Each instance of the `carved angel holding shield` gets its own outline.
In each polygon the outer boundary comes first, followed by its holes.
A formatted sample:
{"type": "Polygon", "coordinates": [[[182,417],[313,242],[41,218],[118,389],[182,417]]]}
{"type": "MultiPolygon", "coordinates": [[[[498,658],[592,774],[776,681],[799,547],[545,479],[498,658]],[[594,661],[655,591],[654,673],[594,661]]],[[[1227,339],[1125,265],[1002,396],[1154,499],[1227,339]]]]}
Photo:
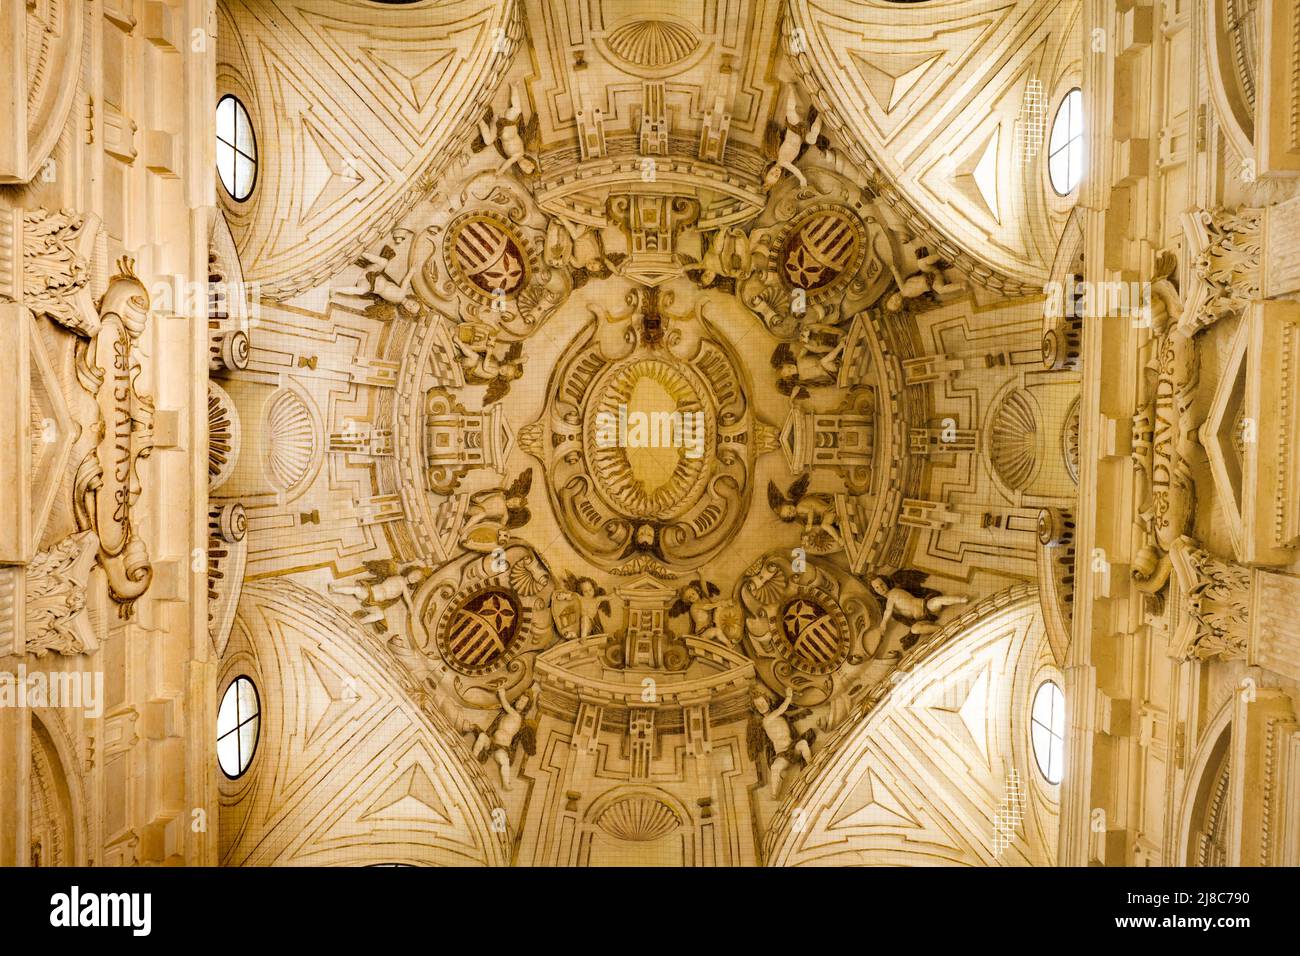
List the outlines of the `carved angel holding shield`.
{"type": "Polygon", "coordinates": [[[584,639],[594,634],[602,633],[604,617],[611,613],[611,605],[606,590],[589,577],[579,577],[569,572],[564,579],[564,587],[555,593],[551,602],[553,618],[561,636],[567,639],[584,639]]]}

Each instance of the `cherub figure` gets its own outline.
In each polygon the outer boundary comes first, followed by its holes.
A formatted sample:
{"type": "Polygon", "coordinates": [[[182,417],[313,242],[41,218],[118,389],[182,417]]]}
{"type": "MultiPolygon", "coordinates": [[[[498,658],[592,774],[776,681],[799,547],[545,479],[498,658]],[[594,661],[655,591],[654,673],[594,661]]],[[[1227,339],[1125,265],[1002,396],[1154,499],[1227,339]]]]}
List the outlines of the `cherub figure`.
{"type": "Polygon", "coordinates": [[[457,327],[453,342],[459,354],[458,360],[467,381],[472,384],[488,384],[483,403],[486,407],[507,395],[511,383],[523,375],[522,341],[498,341],[498,330],[487,324],[473,321],[463,321],[457,327]]]}
{"type": "Polygon", "coordinates": [[[611,603],[606,590],[589,577],[580,578],[570,572],[564,576],[564,589],[553,598],[553,607],[557,599],[576,603],[577,613],[576,632],[564,635],[568,637],[576,636],[580,640],[602,632],[604,616],[611,614],[611,603]]]}
{"type": "Polygon", "coordinates": [[[946,595],[936,590],[922,586],[928,574],[911,569],[903,569],[891,575],[878,575],[872,578],[870,585],[873,591],[885,601],[881,621],[868,636],[870,640],[878,639],[892,619],[897,618],[908,625],[908,631],[901,641],[902,648],[906,650],[913,646],[918,638],[939,631],[938,617],[946,607],[968,603],[969,598],[959,595],[946,595]]]}
{"type": "Polygon", "coordinates": [[[674,618],[689,613],[691,628],[691,635],[704,640],[714,640],[727,645],[736,643],[742,636],[742,615],[735,601],[728,598],[719,598],[720,590],[717,585],[703,580],[686,584],[681,590],[676,601],[669,610],[669,616],[674,618]]]}
{"type": "Polygon", "coordinates": [[[474,493],[470,497],[465,520],[460,533],[462,544],[471,550],[490,551],[503,544],[508,532],[527,523],[531,517],[527,504],[533,472],[530,467],[505,489],[490,489],[474,493]],[[493,534],[483,534],[481,529],[490,529],[493,534]]]}
{"type": "Polygon", "coordinates": [[[763,760],[769,768],[769,792],[774,799],[778,794],[787,769],[796,757],[805,766],[812,760],[811,743],[815,740],[816,732],[810,729],[797,736],[792,722],[808,715],[807,709],[790,710],[793,697],[793,688],[788,686],[783,702],[774,710],[767,695],[761,692],[752,698],[753,711],[748,728],[747,741],[750,758],[756,762],[763,760]]]}
{"type": "Polygon", "coordinates": [[[801,358],[807,357],[816,361],[818,370],[831,377],[832,381],[837,377],[844,348],[845,330],[836,325],[824,322],[806,321],[801,325],[799,339],[801,358]]]}
{"type": "Polygon", "coordinates": [[[697,273],[697,280],[702,288],[708,288],[720,277],[732,279],[744,279],[752,273],[754,257],[751,253],[750,238],[737,226],[727,226],[716,229],[700,261],[684,268],[685,273],[697,273]]]}
{"type": "Polygon", "coordinates": [[[365,253],[354,263],[364,271],[359,284],[335,289],[335,294],[376,299],[414,311],[412,289],[414,278],[420,266],[414,253],[416,235],[411,230],[399,227],[392,230],[388,240],[377,254],[365,253]]]}
{"type": "Polygon", "coordinates": [[[899,289],[886,300],[886,308],[890,311],[901,311],[903,300],[930,296],[941,301],[950,296],[964,292],[966,287],[955,273],[950,276],[947,264],[940,255],[930,253],[926,247],[918,245],[914,240],[905,243],[906,252],[915,258],[918,270],[905,277],[894,268],[899,289]]]}
{"type": "Polygon", "coordinates": [[[792,174],[799,183],[800,189],[807,186],[807,178],[795,164],[804,154],[810,145],[814,145],[824,154],[829,146],[829,140],[821,134],[821,119],[815,106],[810,107],[806,118],[801,115],[794,87],[788,87],[784,126],[774,121],[768,123],[764,141],[765,152],[773,161],[765,173],[763,181],[764,189],[770,190],[776,186],[785,172],[792,174]]]}
{"type": "Polygon", "coordinates": [[[361,603],[363,610],[354,612],[353,616],[362,624],[375,624],[379,630],[386,630],[385,610],[400,600],[405,606],[411,622],[416,620],[412,599],[413,592],[431,573],[430,569],[416,562],[399,563],[390,559],[363,562],[368,574],[356,584],[348,585],[331,581],[327,586],[331,593],[354,597],[361,603]]]}
{"type": "Polygon", "coordinates": [[[497,686],[497,697],[502,709],[487,730],[478,732],[473,749],[474,756],[484,763],[491,756],[499,766],[503,790],[509,790],[512,782],[512,763],[517,749],[521,747],[528,757],[536,753],[537,733],[537,719],[527,719],[534,702],[533,690],[524,691],[512,704],[507,698],[503,682],[497,686]]]}
{"type": "Polygon", "coordinates": [[[768,492],[769,506],[782,522],[791,523],[798,522],[802,524],[801,540],[806,547],[819,553],[826,553],[843,546],[833,495],[821,493],[808,493],[812,475],[806,471],[793,481],[784,495],[773,481],[769,481],[768,492]]]}
{"type": "Polygon", "coordinates": [[[777,373],[777,388],[784,394],[796,399],[809,398],[811,387],[833,385],[838,375],[839,363],[843,350],[842,336],[836,336],[834,343],[826,344],[832,334],[819,331],[824,327],[816,325],[801,340],[801,347],[797,357],[789,343],[780,343],[771,356],[771,364],[777,373]]]}
{"type": "Polygon", "coordinates": [[[535,113],[524,121],[519,86],[512,84],[510,90],[510,105],[501,118],[495,118],[490,105],[479,123],[480,138],[471,148],[476,153],[491,144],[504,159],[495,171],[502,176],[514,165],[525,175],[531,175],[539,167],[535,158],[540,139],[539,122],[535,113]]]}
{"type": "Polygon", "coordinates": [[[543,252],[544,262],[553,268],[562,268],[572,270],[574,287],[580,287],[590,278],[607,276],[613,274],[613,266],[606,258],[600,233],[589,226],[575,224],[566,219],[555,217],[548,222],[543,252]]]}

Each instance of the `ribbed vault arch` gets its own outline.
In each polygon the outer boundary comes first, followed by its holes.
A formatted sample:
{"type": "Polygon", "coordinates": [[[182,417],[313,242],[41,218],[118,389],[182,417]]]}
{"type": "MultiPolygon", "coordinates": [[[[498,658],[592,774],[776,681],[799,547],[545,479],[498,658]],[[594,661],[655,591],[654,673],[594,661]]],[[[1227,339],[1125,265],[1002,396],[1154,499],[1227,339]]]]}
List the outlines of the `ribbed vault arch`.
{"type": "Polygon", "coordinates": [[[222,865],[369,865],[387,862],[426,865],[507,865],[509,858],[506,832],[493,832],[494,801],[488,782],[442,715],[418,707],[402,670],[378,639],[311,591],[284,579],[248,585],[243,592],[223,667],[219,692],[241,673],[251,677],[259,689],[261,712],[259,743],[248,772],[234,781],[220,775],[222,865]]]}
{"type": "Polygon", "coordinates": [[[910,669],[905,658],[893,686],[850,731],[822,751],[776,815],[763,844],[767,865],[1048,865],[1055,860],[1058,788],[1048,786],[1039,774],[1030,749],[1028,724],[1033,691],[1048,676],[1059,682],[1033,586],[1016,585],[972,608],[913,657],[910,669]]]}

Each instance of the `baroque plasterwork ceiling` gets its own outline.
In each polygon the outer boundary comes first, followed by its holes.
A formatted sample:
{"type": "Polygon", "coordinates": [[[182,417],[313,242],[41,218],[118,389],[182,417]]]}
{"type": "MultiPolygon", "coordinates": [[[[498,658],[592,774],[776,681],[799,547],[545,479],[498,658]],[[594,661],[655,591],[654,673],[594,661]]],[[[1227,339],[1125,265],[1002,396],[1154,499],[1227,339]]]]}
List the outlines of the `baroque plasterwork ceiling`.
{"type": "MultiPolygon", "coordinates": [[[[228,663],[276,686],[290,682],[298,722],[334,713],[330,677],[352,668],[335,642],[371,641],[366,665],[390,669],[381,693],[410,703],[450,750],[420,768],[459,759],[458,786],[492,790],[515,862],[761,862],[772,852],[758,836],[782,820],[781,802],[909,668],[987,625],[968,605],[996,615],[1016,594],[1031,658],[1052,659],[1033,587],[1041,552],[1040,510],[1070,504],[1069,411],[1079,386],[1073,370],[1043,366],[1037,304],[1004,296],[1048,267],[1060,218],[1028,188],[1033,176],[999,153],[999,193],[1033,209],[981,222],[954,186],[920,218],[899,213],[912,186],[943,191],[923,168],[939,163],[935,124],[972,143],[997,127],[1008,144],[1029,76],[1055,91],[1072,67],[1059,56],[1062,7],[1036,19],[1012,4],[979,16],[951,3],[953,30],[986,33],[1020,52],[978,64],[949,36],[926,77],[889,97],[929,99],[941,88],[972,90],[916,126],[866,112],[859,81],[815,79],[788,46],[792,29],[829,43],[810,9],[768,1],[664,4],[648,14],[636,3],[403,6],[380,18],[365,4],[290,6],[277,18],[238,0],[227,5],[219,89],[249,98],[264,164],[250,204],[226,203],[231,235],[213,269],[263,284],[245,358],[214,379],[209,402],[223,449],[210,486],[214,502],[239,514],[215,532],[247,587],[242,598],[221,573],[213,634],[228,663]],[[295,621],[311,669],[269,652],[262,631],[287,634],[295,594],[321,608],[295,621]],[[359,181],[340,179],[328,156],[364,167],[359,181]],[[893,132],[858,137],[844,116],[893,132]]],[[[226,857],[247,860],[278,823],[274,803],[248,810],[243,785],[225,787],[238,828],[226,857]]],[[[368,755],[335,767],[328,788],[388,757],[368,755]]],[[[370,753],[345,721],[328,752],[370,753]]],[[[990,693],[971,704],[1006,725],[1008,697],[990,693]]],[[[303,776],[327,775],[325,750],[301,757],[303,776]]],[[[1024,755],[981,756],[996,778],[1024,755]]],[[[896,57],[863,45],[857,55],[896,71],[896,57]]],[[[1019,859],[1039,855],[1041,835],[1023,833],[1019,859]]],[[[1052,582],[1041,599],[1059,623],[1062,603],[1052,582]]],[[[456,843],[444,820],[418,839],[456,843]]],[[[266,730],[297,737],[287,709],[266,730]]],[[[966,846],[986,836],[965,812],[966,846]]],[[[372,817],[347,822],[355,846],[372,817]]],[[[501,862],[480,840],[476,859],[501,862]]]]}

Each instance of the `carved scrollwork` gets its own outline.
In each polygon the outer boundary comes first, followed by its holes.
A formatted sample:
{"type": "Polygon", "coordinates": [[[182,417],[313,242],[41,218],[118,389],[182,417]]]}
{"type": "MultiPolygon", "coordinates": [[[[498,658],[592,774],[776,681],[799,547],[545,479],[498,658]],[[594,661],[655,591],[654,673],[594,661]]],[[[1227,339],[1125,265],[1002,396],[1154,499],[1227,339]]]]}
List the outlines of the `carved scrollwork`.
{"type": "Polygon", "coordinates": [[[468,556],[441,567],[421,585],[413,597],[415,642],[422,656],[436,662],[435,670],[460,706],[478,710],[496,708],[501,687],[511,699],[532,683],[533,663],[537,653],[556,641],[551,621],[551,600],[556,583],[540,557],[526,544],[515,541],[494,554],[468,556]]]}
{"type": "Polygon", "coordinates": [[[837,696],[844,697],[850,684],[876,661],[883,672],[890,666],[884,661],[889,643],[875,630],[880,618],[876,600],[859,578],[848,574],[829,561],[809,557],[801,567],[789,555],[771,551],[754,562],[737,583],[735,596],[745,613],[745,645],[760,680],[778,695],[793,687],[797,705],[816,708],[837,696]]]}
{"type": "Polygon", "coordinates": [[[462,321],[497,329],[504,340],[519,340],[532,335],[565,300],[574,287],[570,258],[548,255],[548,239],[554,240],[554,230],[531,197],[514,182],[488,169],[470,177],[446,212],[417,214],[410,221],[413,227],[421,225],[428,242],[412,263],[412,291],[423,306],[459,316],[462,321]]]}
{"type": "Polygon", "coordinates": [[[123,259],[99,304],[96,335],[77,344],[78,379],[90,394],[96,409],[96,423],[89,431],[89,447],[84,447],[73,483],[73,511],[79,530],[94,530],[98,537],[100,561],[107,575],[110,596],[121,605],[120,614],[130,616],[134,602],[149,588],[153,575],[148,552],[135,524],[134,507],[140,494],[139,463],[153,452],[153,399],[139,390],[140,362],[136,347],[149,317],[149,295],[133,271],[130,260],[123,259]]]}
{"type": "MultiPolygon", "coordinates": [[[[1196,489],[1190,466],[1200,448],[1197,430],[1201,422],[1195,409],[1195,396],[1200,377],[1199,357],[1194,339],[1180,323],[1158,322],[1145,372],[1145,397],[1134,417],[1132,459],[1140,475],[1144,494],[1139,513],[1148,540],[1134,557],[1132,575],[1138,589],[1155,595],[1164,588],[1170,574],[1169,552],[1176,540],[1191,531],[1195,516],[1196,489]]],[[[1176,295],[1163,287],[1158,299],[1171,317],[1180,306],[1176,295]]],[[[1173,266],[1166,258],[1159,264],[1167,270],[1173,266]]]]}
{"type": "Polygon", "coordinates": [[[658,573],[697,567],[719,552],[737,532],[751,497],[759,422],[752,411],[744,366],[730,345],[700,315],[661,316],[657,296],[652,289],[627,316],[593,318],[559,359],[550,384],[551,398],[540,438],[528,438],[527,449],[543,461],[548,493],[570,541],[586,558],[619,574],[658,573]]]}

